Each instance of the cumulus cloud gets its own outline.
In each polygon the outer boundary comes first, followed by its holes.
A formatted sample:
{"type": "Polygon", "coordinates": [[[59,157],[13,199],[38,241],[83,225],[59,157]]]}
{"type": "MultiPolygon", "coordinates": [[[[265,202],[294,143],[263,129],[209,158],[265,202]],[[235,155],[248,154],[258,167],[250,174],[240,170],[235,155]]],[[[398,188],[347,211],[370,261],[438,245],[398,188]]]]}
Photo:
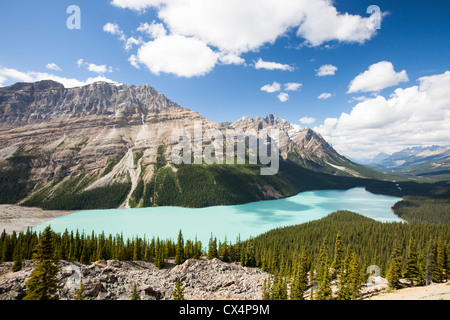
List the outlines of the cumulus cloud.
{"type": "Polygon", "coordinates": [[[237,54],[233,53],[222,52],[220,53],[219,54],[219,59],[222,64],[229,65],[240,65],[245,64],[245,60],[242,58],[237,54]]]}
{"type": "Polygon", "coordinates": [[[137,60],[142,64],[146,65],[151,72],[157,75],[161,73],[170,73],[181,77],[185,77],[189,78],[195,76],[200,76],[210,72],[214,67],[218,59],[218,55],[203,42],[197,39],[193,38],[176,35],[171,35],[158,38],[152,41],[144,43],[139,49],[137,55],[137,60]]]}
{"type": "Polygon", "coordinates": [[[299,118],[299,122],[303,124],[309,125],[315,122],[316,120],[315,118],[309,117],[304,117],[300,119],[299,118]]]}
{"type": "Polygon", "coordinates": [[[72,78],[67,78],[47,73],[35,72],[25,72],[19,71],[15,69],[7,68],[0,67],[0,83],[3,84],[7,81],[12,82],[34,82],[44,80],[52,80],[63,84],[67,88],[78,87],[90,84],[101,81],[111,83],[117,84],[117,82],[107,78],[103,76],[91,77],[84,81],[72,78]],[[1,81],[2,78],[5,81],[1,81]]]}
{"type": "Polygon", "coordinates": [[[360,158],[373,156],[380,152],[392,153],[412,145],[447,145],[450,138],[450,97],[448,93],[450,89],[450,70],[444,73],[418,78],[419,85],[412,86],[404,89],[398,88],[387,98],[380,95],[371,98],[367,98],[355,105],[350,113],[342,113],[339,118],[328,118],[319,126],[314,128],[340,152],[351,157],[360,158]]]}
{"type": "Polygon", "coordinates": [[[332,94],[331,93],[327,93],[325,92],[321,94],[318,96],[318,100],[319,99],[323,100],[328,99],[332,97],[332,94]]]}
{"type": "Polygon", "coordinates": [[[137,56],[135,55],[131,55],[128,60],[132,66],[136,68],[136,69],[140,69],[140,67],[137,56]]]}
{"type": "Polygon", "coordinates": [[[154,39],[159,38],[166,35],[168,33],[167,32],[163,24],[152,21],[152,23],[151,24],[145,23],[141,23],[139,27],[138,26],[137,31],[141,32],[147,35],[151,38],[154,39]]]}
{"type": "Polygon", "coordinates": [[[298,91],[302,85],[301,83],[286,83],[284,86],[286,91],[298,91]]]}
{"type": "Polygon", "coordinates": [[[46,66],[47,69],[55,71],[62,71],[62,70],[57,64],[53,63],[48,63],[46,66]]]}
{"type": "Polygon", "coordinates": [[[327,65],[323,65],[318,69],[316,71],[316,76],[323,76],[334,75],[335,73],[338,69],[337,67],[330,64],[325,64],[327,65]]]}
{"type": "MultiPolygon", "coordinates": [[[[233,59],[229,56],[219,54],[222,59],[216,60],[226,64],[243,64],[242,54],[260,49],[263,45],[272,44],[278,39],[292,30],[309,45],[317,46],[329,41],[350,42],[364,43],[376,34],[376,30],[367,26],[369,18],[338,12],[331,1],[327,0],[306,1],[290,0],[226,0],[198,0],[194,1],[186,0],[111,0],[113,5],[121,8],[134,10],[141,13],[147,9],[154,9],[160,22],[144,23],[137,30],[145,33],[154,39],[170,36],[178,36],[195,39],[210,48],[214,48],[218,54],[224,52],[234,54],[233,59]]],[[[104,30],[120,37],[125,41],[125,36],[117,24],[109,23],[105,25],[104,30]]],[[[261,59],[261,63],[269,69],[292,70],[290,66],[273,63],[265,64],[261,59]]],[[[203,74],[203,66],[200,66],[199,74],[203,74]]]]}
{"type": "Polygon", "coordinates": [[[261,88],[262,91],[264,91],[268,93],[272,93],[280,91],[282,85],[276,82],[272,82],[274,83],[270,85],[270,84],[265,85],[262,87],[261,88]]]}
{"type": "Polygon", "coordinates": [[[127,39],[125,43],[125,50],[129,50],[133,48],[132,47],[136,45],[140,45],[142,41],[141,39],[137,39],[133,37],[131,37],[127,39]]]}
{"type": "Polygon", "coordinates": [[[285,102],[289,100],[289,94],[285,93],[286,92],[281,92],[281,93],[277,95],[277,97],[281,102],[285,102]]]}
{"type": "Polygon", "coordinates": [[[294,68],[286,64],[283,64],[275,62],[270,62],[264,61],[260,58],[259,57],[258,61],[254,62],[255,69],[277,70],[288,71],[292,71],[295,69],[294,68]]]}
{"type": "Polygon", "coordinates": [[[347,93],[364,92],[374,92],[382,90],[389,87],[397,85],[403,82],[408,82],[409,80],[406,70],[399,72],[395,72],[394,67],[391,62],[386,61],[382,61],[377,63],[370,66],[368,70],[360,74],[351,81],[349,88],[347,93]]]}
{"type": "Polygon", "coordinates": [[[88,71],[98,73],[98,74],[111,73],[113,72],[113,67],[105,65],[99,65],[92,63],[87,62],[83,59],[78,59],[77,62],[78,67],[85,66],[88,71]]]}
{"type": "Polygon", "coordinates": [[[103,31],[119,37],[119,39],[124,40],[125,40],[125,36],[123,31],[120,28],[117,23],[109,23],[109,22],[105,24],[103,28],[103,31]]]}

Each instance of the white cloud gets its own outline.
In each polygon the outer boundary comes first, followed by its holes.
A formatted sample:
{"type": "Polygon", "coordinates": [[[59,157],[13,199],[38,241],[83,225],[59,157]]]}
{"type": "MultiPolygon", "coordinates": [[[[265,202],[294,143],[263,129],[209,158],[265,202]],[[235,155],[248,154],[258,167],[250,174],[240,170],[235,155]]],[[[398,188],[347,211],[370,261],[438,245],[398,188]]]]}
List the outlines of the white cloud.
{"type": "Polygon", "coordinates": [[[277,98],[282,102],[285,102],[289,100],[289,95],[287,93],[283,92],[281,92],[278,96],[277,94],[277,98]]]}
{"type": "Polygon", "coordinates": [[[131,37],[127,39],[125,43],[125,50],[129,51],[135,45],[140,45],[142,42],[142,40],[138,39],[133,38],[135,37],[131,37]]]}
{"type": "Polygon", "coordinates": [[[151,24],[145,23],[141,23],[139,27],[138,26],[137,31],[141,32],[147,35],[153,39],[159,38],[167,35],[167,32],[163,24],[152,21],[152,23],[151,24]]]}
{"type": "Polygon", "coordinates": [[[391,62],[386,61],[382,61],[377,63],[370,66],[368,70],[360,74],[351,81],[349,88],[347,93],[364,92],[372,92],[379,91],[388,87],[394,86],[400,83],[409,81],[408,76],[406,70],[399,72],[395,72],[394,67],[391,62]]]}
{"type": "Polygon", "coordinates": [[[292,71],[295,69],[294,68],[286,64],[283,64],[275,62],[271,62],[263,61],[260,57],[257,62],[256,60],[254,67],[255,66],[256,69],[278,70],[288,71],[292,71]]]}
{"type": "Polygon", "coordinates": [[[334,75],[335,73],[338,69],[337,67],[330,64],[325,64],[327,65],[323,65],[318,69],[316,71],[316,76],[321,76],[334,75]]]}
{"type": "Polygon", "coordinates": [[[321,94],[318,96],[318,99],[322,99],[323,100],[328,99],[332,97],[332,94],[331,93],[327,93],[325,92],[321,94]]]}
{"type": "Polygon", "coordinates": [[[299,118],[299,122],[303,124],[307,124],[308,125],[313,123],[317,120],[315,118],[309,117],[304,117],[300,119],[299,118]]]}
{"type": "Polygon", "coordinates": [[[4,68],[0,67],[0,84],[7,81],[14,82],[34,82],[44,80],[52,80],[63,84],[67,88],[78,87],[82,86],[96,82],[102,81],[110,83],[118,83],[114,81],[103,76],[91,77],[84,81],[82,81],[72,78],[68,78],[62,77],[47,73],[35,72],[24,72],[9,68],[4,68]],[[1,81],[3,77],[4,81],[1,81]]]}
{"type": "MultiPolygon", "coordinates": [[[[367,26],[368,17],[364,17],[338,12],[330,0],[303,1],[295,0],[226,0],[176,0],[111,0],[112,5],[133,10],[141,13],[148,9],[155,10],[158,21],[147,22],[141,23],[137,30],[146,34],[153,39],[163,38],[167,36],[177,36],[196,39],[220,56],[218,61],[224,64],[246,64],[241,56],[245,53],[259,50],[262,46],[274,44],[276,40],[290,32],[295,31],[298,37],[302,37],[308,45],[316,46],[328,41],[353,42],[362,43],[375,35],[376,30],[367,26]]],[[[272,70],[294,70],[290,65],[261,61],[254,66],[272,70]]],[[[116,23],[107,23],[104,27],[105,31],[118,36],[123,42],[127,41],[126,36],[116,23]]],[[[189,72],[195,74],[203,74],[203,66],[199,65],[200,69],[196,72],[189,72]]],[[[163,45],[165,41],[152,43],[153,47],[157,45],[163,45]]],[[[179,52],[190,52],[189,47],[185,50],[181,47],[179,52]]],[[[142,46],[148,46],[142,42],[142,46]]]]}
{"type": "Polygon", "coordinates": [[[222,52],[219,55],[219,59],[222,64],[229,65],[233,64],[234,65],[240,65],[245,64],[245,60],[238,55],[234,53],[230,53],[222,52]]]}
{"type": "Polygon", "coordinates": [[[327,118],[322,125],[314,128],[341,153],[356,158],[361,158],[375,155],[380,152],[392,153],[413,145],[423,146],[430,145],[447,145],[450,138],[450,97],[448,93],[450,89],[450,70],[445,73],[419,78],[419,85],[409,87],[404,89],[398,87],[388,99],[379,95],[372,98],[367,98],[363,101],[355,105],[350,113],[342,113],[339,118],[327,118]]]}
{"type": "Polygon", "coordinates": [[[324,0],[322,1],[306,1],[304,11],[304,18],[297,32],[297,35],[306,39],[306,43],[311,46],[318,46],[324,43],[332,40],[336,40],[340,42],[350,42],[363,43],[373,37],[376,33],[376,29],[367,27],[370,21],[370,17],[364,18],[357,15],[351,15],[347,13],[339,13],[336,8],[332,6],[332,2],[324,0]]]}
{"type": "Polygon", "coordinates": [[[128,60],[132,66],[136,68],[136,69],[140,69],[140,66],[136,55],[131,55],[128,60]]]}
{"type": "Polygon", "coordinates": [[[286,83],[284,86],[286,91],[298,91],[302,85],[301,83],[286,83]]]}
{"type": "Polygon", "coordinates": [[[108,67],[105,65],[98,65],[91,63],[89,63],[87,67],[88,71],[94,72],[100,74],[107,73],[107,72],[111,73],[112,71],[112,67],[108,67]]]}
{"type": "Polygon", "coordinates": [[[212,51],[206,44],[199,40],[194,38],[185,37],[177,35],[165,36],[143,44],[139,49],[137,55],[138,62],[147,66],[151,72],[157,75],[161,73],[171,73],[181,77],[187,77],[200,76],[210,72],[214,67],[218,60],[218,54],[212,51]]]}
{"type": "Polygon", "coordinates": [[[125,37],[124,33],[116,23],[109,23],[109,22],[105,24],[103,28],[103,31],[119,37],[120,38],[118,39],[125,40],[125,37]]]}
{"type": "Polygon", "coordinates": [[[156,9],[159,18],[168,26],[172,33],[187,36],[194,36],[210,45],[226,51],[235,52],[246,52],[257,49],[268,43],[272,44],[281,36],[293,29],[297,29],[297,35],[306,39],[309,44],[315,46],[327,41],[335,40],[347,42],[356,42],[361,43],[371,38],[377,32],[372,28],[367,28],[368,17],[364,18],[357,15],[343,14],[339,13],[329,0],[304,1],[292,0],[243,0],[198,0],[194,1],[186,0],[113,0],[112,4],[119,7],[140,11],[150,8],[156,9]]]}
{"type": "Polygon", "coordinates": [[[270,84],[265,85],[259,89],[268,93],[272,93],[280,91],[282,85],[276,82],[272,82],[274,83],[270,85],[270,84]]]}
{"type": "Polygon", "coordinates": [[[57,64],[53,63],[48,63],[46,66],[47,69],[55,71],[62,71],[62,70],[57,64]]]}
{"type": "Polygon", "coordinates": [[[88,71],[98,73],[98,74],[111,73],[113,72],[113,67],[111,66],[103,65],[99,65],[92,63],[87,62],[83,59],[78,59],[77,62],[78,67],[85,66],[88,71]]]}

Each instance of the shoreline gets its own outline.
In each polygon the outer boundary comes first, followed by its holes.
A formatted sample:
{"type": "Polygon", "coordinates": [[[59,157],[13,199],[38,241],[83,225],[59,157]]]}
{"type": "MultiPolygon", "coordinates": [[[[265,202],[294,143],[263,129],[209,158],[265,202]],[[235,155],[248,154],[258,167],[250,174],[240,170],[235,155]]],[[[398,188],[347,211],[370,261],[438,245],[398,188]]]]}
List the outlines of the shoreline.
{"type": "Polygon", "coordinates": [[[28,228],[32,228],[42,224],[55,218],[68,215],[73,213],[77,211],[64,211],[60,210],[50,211],[43,210],[39,208],[33,207],[23,207],[16,205],[0,205],[0,234],[4,229],[9,235],[14,231],[17,233],[21,232],[25,232],[28,228]]]}

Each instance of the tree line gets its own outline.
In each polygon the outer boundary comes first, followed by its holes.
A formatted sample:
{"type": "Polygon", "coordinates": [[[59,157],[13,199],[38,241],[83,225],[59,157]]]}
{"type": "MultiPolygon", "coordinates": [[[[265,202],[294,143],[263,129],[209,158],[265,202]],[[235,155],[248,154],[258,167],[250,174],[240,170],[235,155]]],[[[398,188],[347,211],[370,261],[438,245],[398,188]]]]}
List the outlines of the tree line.
{"type": "MultiPolygon", "coordinates": [[[[187,259],[205,257],[209,259],[217,258],[229,263],[238,263],[244,266],[260,268],[272,274],[274,279],[265,282],[263,299],[303,299],[309,289],[309,296],[318,299],[357,299],[361,294],[361,285],[370,276],[364,273],[369,265],[379,265],[381,275],[387,277],[391,288],[399,288],[406,285],[413,286],[446,281],[449,277],[450,236],[450,225],[390,223],[381,223],[350,212],[342,211],[331,214],[323,219],[296,226],[272,230],[258,237],[242,241],[239,236],[233,244],[227,240],[219,241],[212,234],[206,247],[198,240],[184,240],[181,229],[176,240],[155,238],[149,239],[138,237],[125,239],[122,235],[88,234],[76,232],[52,233],[50,240],[52,248],[51,259],[55,261],[62,260],[78,261],[84,264],[100,260],[112,260],[132,261],[142,260],[151,261],[160,269],[165,267],[169,258],[174,259],[176,264],[181,264],[187,259]],[[331,284],[338,287],[337,293],[332,293],[331,284]]],[[[0,261],[14,261],[12,271],[20,270],[22,260],[31,258],[47,235],[28,230],[25,232],[8,234],[4,231],[0,237],[0,261]]]]}

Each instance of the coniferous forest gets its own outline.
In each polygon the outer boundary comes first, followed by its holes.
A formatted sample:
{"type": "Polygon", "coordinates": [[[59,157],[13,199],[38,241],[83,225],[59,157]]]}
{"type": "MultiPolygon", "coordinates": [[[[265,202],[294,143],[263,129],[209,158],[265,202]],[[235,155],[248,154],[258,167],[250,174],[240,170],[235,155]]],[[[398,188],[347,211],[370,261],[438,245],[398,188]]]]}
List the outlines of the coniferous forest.
{"type": "Polygon", "coordinates": [[[391,287],[396,288],[448,281],[450,275],[448,271],[450,266],[450,224],[412,223],[381,223],[352,212],[338,211],[322,219],[295,226],[276,229],[242,242],[238,237],[234,243],[217,239],[212,235],[208,244],[203,244],[195,239],[184,240],[181,229],[176,239],[142,238],[125,239],[122,235],[89,234],[77,232],[52,233],[50,241],[48,233],[39,234],[30,230],[20,233],[7,234],[3,232],[0,237],[0,258],[2,262],[14,260],[13,271],[21,270],[21,260],[33,258],[44,239],[52,245],[51,258],[55,260],[70,260],[88,264],[97,260],[152,261],[158,269],[164,268],[168,258],[175,258],[176,264],[181,264],[187,259],[205,257],[209,259],[217,258],[230,263],[238,263],[244,266],[261,268],[273,275],[273,280],[265,283],[262,299],[304,299],[306,291],[312,287],[312,298],[321,300],[334,299],[359,299],[362,286],[371,275],[366,273],[368,267],[376,265],[380,268],[380,275],[387,278],[391,287]],[[340,289],[332,295],[330,287],[332,282],[340,289]],[[406,283],[399,280],[407,279],[406,283]]]}

